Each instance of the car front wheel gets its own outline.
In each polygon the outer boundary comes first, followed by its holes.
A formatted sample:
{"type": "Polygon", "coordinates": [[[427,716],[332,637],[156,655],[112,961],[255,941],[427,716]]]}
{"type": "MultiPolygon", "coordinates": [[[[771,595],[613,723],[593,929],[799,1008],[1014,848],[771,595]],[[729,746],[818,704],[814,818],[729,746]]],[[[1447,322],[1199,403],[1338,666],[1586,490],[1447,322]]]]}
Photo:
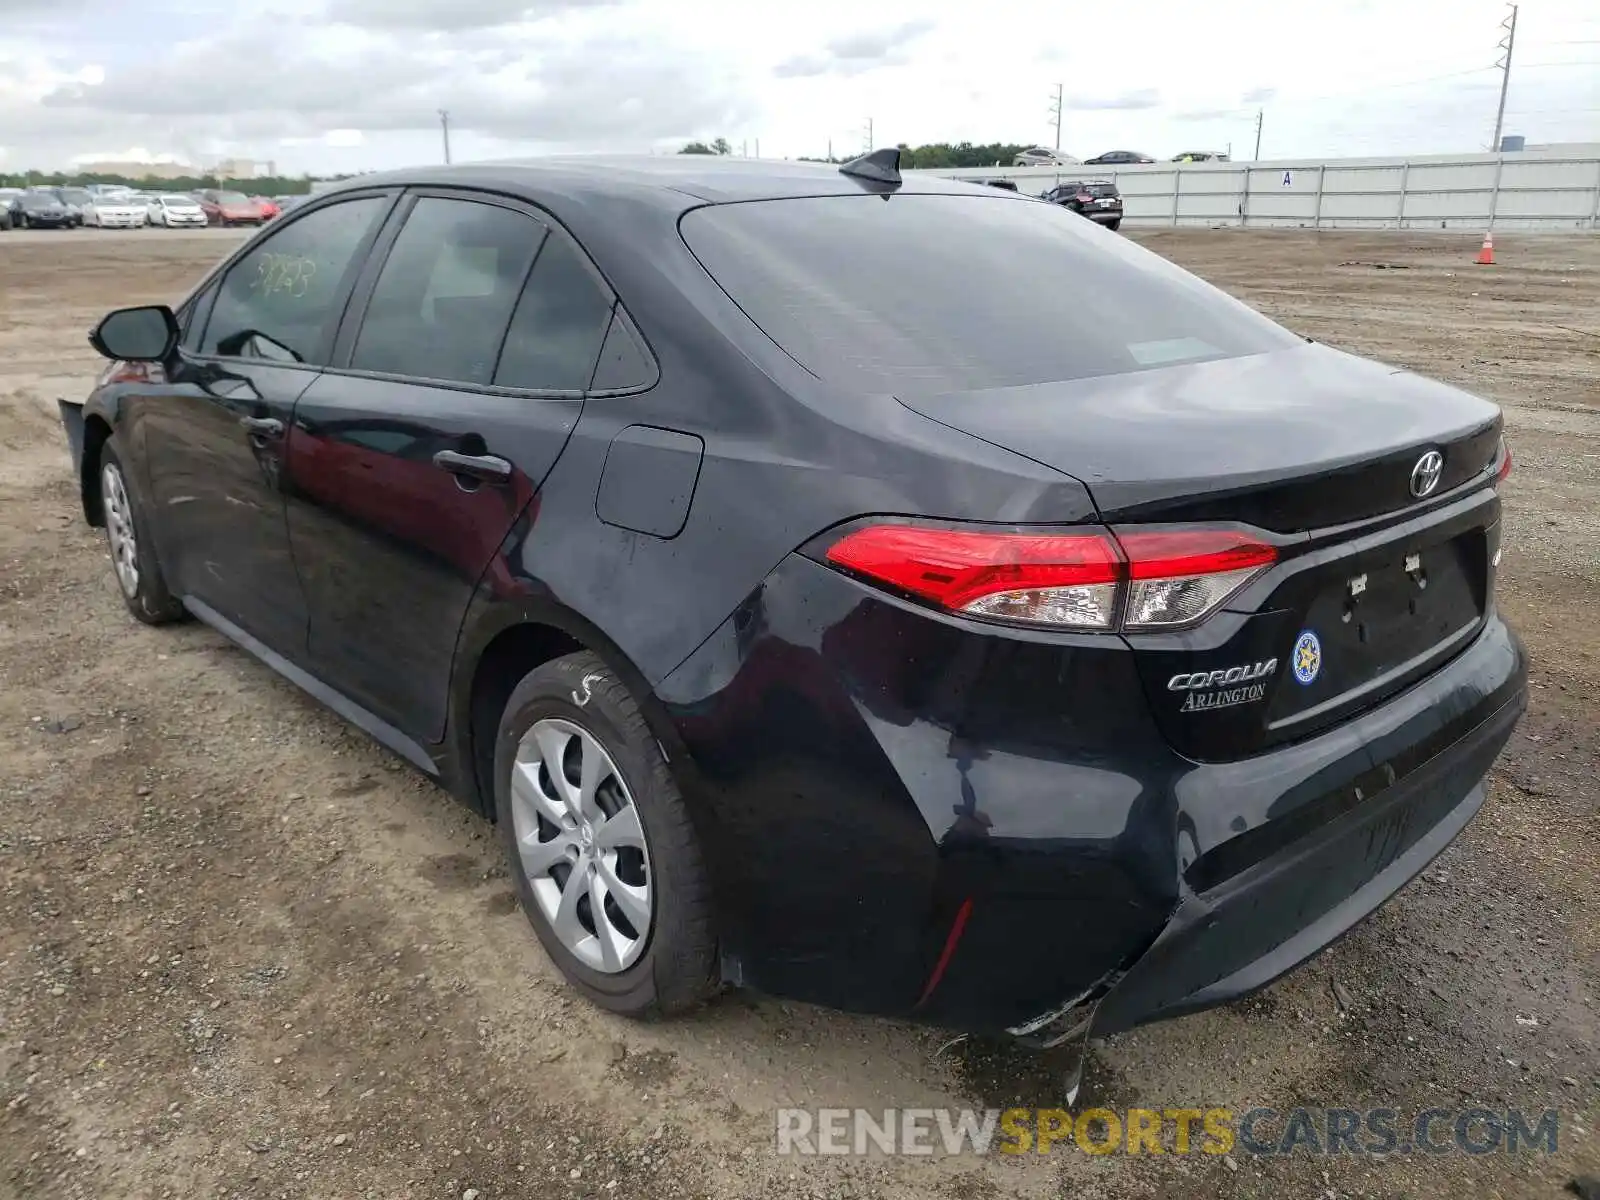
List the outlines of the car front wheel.
{"type": "Polygon", "coordinates": [[[1120,229],[1121,221],[1121,217],[1113,220],[1106,222],[1106,227],[1112,231],[1116,231],[1120,229]]]}
{"type": "Polygon", "coordinates": [[[523,910],[547,952],[569,982],[597,1005],[627,1017],[646,1018],[683,1011],[707,999],[716,988],[716,952],[709,887],[688,809],[657,742],[629,690],[596,654],[581,651],[547,663],[530,672],[511,694],[498,729],[494,780],[498,827],[523,910]]]}
{"type": "Polygon", "coordinates": [[[186,611],[167,589],[147,527],[130,491],[124,466],[114,446],[108,442],[102,449],[99,476],[101,505],[109,552],[119,589],[130,612],[143,623],[157,625],[184,619],[186,611]]]}

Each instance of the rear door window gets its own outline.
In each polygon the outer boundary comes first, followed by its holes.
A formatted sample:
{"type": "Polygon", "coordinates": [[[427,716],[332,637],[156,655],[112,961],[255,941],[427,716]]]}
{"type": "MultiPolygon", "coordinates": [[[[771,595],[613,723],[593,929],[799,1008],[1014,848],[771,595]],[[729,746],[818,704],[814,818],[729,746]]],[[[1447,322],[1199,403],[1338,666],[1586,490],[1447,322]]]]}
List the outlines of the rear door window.
{"type": "Polygon", "coordinates": [[[493,382],[498,386],[535,390],[588,390],[612,318],[613,298],[601,284],[574,242],[554,230],[539,257],[517,306],[493,382]]]}
{"type": "Polygon", "coordinates": [[[498,205],[427,196],[416,203],[385,262],[364,315],[350,363],[352,369],[414,378],[483,386],[491,383],[512,313],[548,230],[532,217],[498,205]]]}
{"type": "Polygon", "coordinates": [[[800,198],[715,205],[692,210],[679,223],[683,237],[708,271],[761,329],[815,376],[851,390],[895,394],[965,391],[1086,378],[1175,364],[1261,353],[1298,344],[1297,337],[1203,281],[1125,239],[1107,235],[1060,205],[1024,204],[1000,196],[903,195],[800,198]]]}

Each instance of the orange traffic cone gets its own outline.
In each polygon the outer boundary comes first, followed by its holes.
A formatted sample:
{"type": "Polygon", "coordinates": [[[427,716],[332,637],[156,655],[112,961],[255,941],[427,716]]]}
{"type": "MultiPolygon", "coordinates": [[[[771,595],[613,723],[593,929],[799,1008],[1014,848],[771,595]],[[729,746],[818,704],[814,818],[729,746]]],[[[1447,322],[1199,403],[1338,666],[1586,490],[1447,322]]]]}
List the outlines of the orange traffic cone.
{"type": "Polygon", "coordinates": [[[1486,232],[1480,251],[1475,260],[1476,265],[1494,265],[1495,261],[1493,247],[1492,232],[1486,232]]]}

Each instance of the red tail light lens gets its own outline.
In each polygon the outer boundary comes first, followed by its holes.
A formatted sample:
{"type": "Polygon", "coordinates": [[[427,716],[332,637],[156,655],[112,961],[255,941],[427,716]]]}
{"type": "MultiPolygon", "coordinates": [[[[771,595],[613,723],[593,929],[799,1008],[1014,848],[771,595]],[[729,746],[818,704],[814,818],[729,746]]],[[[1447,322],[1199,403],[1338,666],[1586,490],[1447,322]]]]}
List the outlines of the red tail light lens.
{"type": "Polygon", "coordinates": [[[1508,442],[1502,439],[1500,443],[1500,462],[1496,475],[1496,484],[1501,483],[1508,477],[1512,469],[1512,456],[1508,442]]]}
{"type": "Polygon", "coordinates": [[[165,383],[164,368],[158,363],[120,361],[113,361],[103,373],[99,381],[100,386],[112,383],[165,383]]]}
{"type": "Polygon", "coordinates": [[[1123,627],[1133,631],[1187,626],[1210,614],[1259,572],[1277,560],[1276,548],[1234,531],[1128,531],[1118,536],[1127,556],[1131,583],[1123,627]]]}
{"type": "Polygon", "coordinates": [[[1232,531],[1183,530],[1041,535],[981,532],[896,525],[872,525],[848,533],[825,552],[829,564],[957,613],[1008,622],[1085,630],[1149,631],[1187,627],[1207,617],[1250,580],[1277,560],[1276,548],[1232,531]]]}
{"type": "Polygon", "coordinates": [[[830,563],[932,602],[948,610],[1002,620],[1080,628],[1109,629],[1115,625],[1117,591],[1124,572],[1115,544],[1104,535],[1033,535],[975,532],[878,524],[852,532],[830,547],[826,556],[830,563]]]}

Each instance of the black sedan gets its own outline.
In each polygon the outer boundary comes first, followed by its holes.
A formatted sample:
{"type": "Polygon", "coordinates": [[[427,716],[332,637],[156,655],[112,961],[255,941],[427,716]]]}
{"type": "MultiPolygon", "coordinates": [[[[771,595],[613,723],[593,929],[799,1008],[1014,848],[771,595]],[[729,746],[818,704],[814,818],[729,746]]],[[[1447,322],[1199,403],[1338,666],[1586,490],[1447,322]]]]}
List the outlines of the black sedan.
{"type": "Polygon", "coordinates": [[[62,406],[89,522],[105,528],[117,582],[134,617],[153,624],[194,616],[236,641],[497,823],[532,928],[569,981],[598,1004],[631,1016],[683,1010],[727,983],[860,1011],[1053,1042],[1184,1013],[1249,993],[1312,956],[1386,901],[1459,834],[1484,800],[1484,777],[1525,707],[1525,654],[1494,603],[1507,455],[1498,407],[1459,389],[1305,341],[1144,248],[1099,233],[1062,208],[981,185],[901,175],[892,149],[842,167],[676,156],[435,167],[356,178],[284,215],[208,274],[181,305],[115,311],[92,336],[112,364],[86,403],[62,406]]]}
{"type": "Polygon", "coordinates": [[[78,224],[78,219],[69,207],[52,192],[30,191],[11,199],[10,210],[12,224],[17,228],[69,228],[78,224]]]}
{"type": "Polygon", "coordinates": [[[1083,165],[1124,165],[1151,164],[1156,161],[1153,157],[1139,152],[1120,150],[1113,150],[1085,160],[1083,165]]]}

